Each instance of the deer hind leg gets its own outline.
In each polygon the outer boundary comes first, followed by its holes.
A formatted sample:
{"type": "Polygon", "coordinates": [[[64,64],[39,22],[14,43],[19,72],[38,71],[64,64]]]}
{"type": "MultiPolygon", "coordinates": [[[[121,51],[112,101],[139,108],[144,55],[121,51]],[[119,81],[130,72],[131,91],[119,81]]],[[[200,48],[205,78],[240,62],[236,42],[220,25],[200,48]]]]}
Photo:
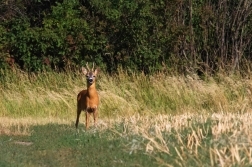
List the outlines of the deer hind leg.
{"type": "Polygon", "coordinates": [[[90,114],[87,110],[86,113],[86,131],[89,127],[89,125],[90,119],[89,121],[90,115],[90,114]]]}
{"type": "Polygon", "coordinates": [[[79,118],[81,113],[81,109],[78,108],[77,111],[77,116],[76,120],[75,127],[78,128],[79,118]]]}

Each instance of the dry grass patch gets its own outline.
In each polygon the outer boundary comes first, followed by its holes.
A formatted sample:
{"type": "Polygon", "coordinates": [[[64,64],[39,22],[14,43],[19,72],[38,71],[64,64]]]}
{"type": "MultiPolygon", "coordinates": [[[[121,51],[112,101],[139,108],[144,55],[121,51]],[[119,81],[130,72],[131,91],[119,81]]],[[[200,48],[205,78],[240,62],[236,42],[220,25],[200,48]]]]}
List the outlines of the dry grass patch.
{"type": "Polygon", "coordinates": [[[165,154],[169,157],[173,158],[175,160],[168,160],[162,159],[163,165],[168,166],[175,163],[178,166],[187,166],[193,162],[194,162],[196,166],[205,166],[203,165],[215,166],[252,165],[252,114],[249,112],[240,114],[236,113],[224,113],[202,114],[193,114],[191,113],[174,116],[168,115],[146,116],[145,117],[136,115],[122,120],[123,131],[117,133],[122,137],[126,137],[130,135],[140,136],[145,140],[139,139],[133,139],[127,150],[130,152],[145,149],[145,151],[156,158],[159,163],[161,160],[158,153],[165,154]]]}
{"type": "Polygon", "coordinates": [[[31,133],[30,127],[32,126],[41,125],[45,125],[50,123],[63,124],[69,124],[70,126],[71,121],[66,119],[61,119],[53,117],[43,118],[31,118],[33,117],[18,118],[0,117],[0,135],[30,135],[31,133]]]}

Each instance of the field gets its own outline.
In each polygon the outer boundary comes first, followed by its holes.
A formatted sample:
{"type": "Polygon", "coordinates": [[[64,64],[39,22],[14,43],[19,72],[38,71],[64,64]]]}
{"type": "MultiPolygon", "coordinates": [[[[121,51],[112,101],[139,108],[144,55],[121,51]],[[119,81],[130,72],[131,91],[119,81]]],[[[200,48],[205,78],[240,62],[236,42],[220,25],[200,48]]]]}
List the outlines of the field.
{"type": "Polygon", "coordinates": [[[134,166],[252,166],[252,122],[251,101],[252,79],[243,79],[237,76],[226,76],[221,74],[201,80],[196,75],[180,76],[173,76],[159,73],[148,76],[141,74],[128,74],[122,71],[115,75],[110,76],[101,72],[97,79],[97,87],[101,100],[98,125],[86,131],[84,125],[85,116],[82,112],[79,129],[77,131],[74,126],[76,115],[76,96],[78,92],[86,87],[85,78],[78,72],[71,72],[59,73],[51,72],[35,74],[29,74],[17,70],[13,71],[0,71],[0,147],[0,166],[134,166]]]}

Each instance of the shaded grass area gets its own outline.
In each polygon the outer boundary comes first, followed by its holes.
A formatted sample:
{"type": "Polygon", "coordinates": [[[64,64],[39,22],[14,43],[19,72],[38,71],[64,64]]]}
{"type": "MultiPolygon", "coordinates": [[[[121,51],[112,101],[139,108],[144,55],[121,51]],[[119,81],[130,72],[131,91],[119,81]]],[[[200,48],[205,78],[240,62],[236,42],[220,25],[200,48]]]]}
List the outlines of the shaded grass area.
{"type": "Polygon", "coordinates": [[[10,136],[0,135],[0,142],[1,147],[0,152],[0,166],[26,166],[24,167],[33,166],[90,166],[94,167],[107,166],[155,166],[155,163],[152,158],[147,155],[144,151],[140,151],[132,153],[125,151],[125,146],[131,138],[122,138],[109,131],[103,132],[93,132],[96,130],[94,129],[87,132],[80,131],[78,134],[73,127],[68,125],[48,124],[46,125],[39,125],[31,128],[32,132],[30,136],[10,136]]]}

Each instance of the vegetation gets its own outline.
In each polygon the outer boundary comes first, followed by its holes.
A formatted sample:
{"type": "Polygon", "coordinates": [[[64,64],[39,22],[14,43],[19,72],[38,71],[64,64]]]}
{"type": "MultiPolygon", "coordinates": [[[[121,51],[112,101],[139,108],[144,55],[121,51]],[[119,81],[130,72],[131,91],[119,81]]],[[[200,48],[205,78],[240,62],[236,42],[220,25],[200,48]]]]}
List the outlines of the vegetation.
{"type": "Polygon", "coordinates": [[[19,1],[1,0],[0,5],[0,53],[2,61],[0,67],[4,67],[6,63],[14,64],[27,71],[42,71],[51,69],[60,70],[75,68],[88,61],[93,61],[105,70],[111,73],[116,71],[119,66],[125,69],[132,69],[146,73],[150,73],[162,70],[181,73],[196,72],[200,74],[213,74],[220,72],[232,73],[236,71],[244,74],[251,71],[251,22],[252,2],[245,0],[219,0],[215,1],[211,0],[174,0],[166,1],[160,0],[128,1],[107,0],[103,1],[97,0],[83,1],[75,0],[71,1],[67,0],[35,0],[19,1]]]}
{"type": "MultiPolygon", "coordinates": [[[[119,73],[111,76],[101,72],[97,79],[97,86],[101,99],[101,117],[127,116],[136,113],[143,115],[148,113],[157,114],[178,114],[187,112],[206,113],[210,113],[222,110],[230,112],[242,111],[251,107],[251,96],[252,86],[249,79],[235,78],[220,75],[213,78],[209,78],[205,81],[201,80],[197,75],[187,76],[172,76],[159,73],[149,76],[142,74],[134,74],[130,75],[120,70],[119,73]]],[[[47,72],[36,74],[30,74],[17,70],[15,72],[11,71],[1,71],[1,88],[2,96],[0,97],[1,105],[0,104],[1,111],[0,116],[5,117],[25,117],[29,116],[69,118],[69,115],[75,115],[76,109],[76,96],[81,89],[86,89],[86,83],[85,78],[81,72],[69,72],[63,73],[47,72]]]]}
{"type": "Polygon", "coordinates": [[[97,79],[97,86],[101,99],[100,113],[97,127],[92,126],[88,131],[84,131],[84,114],[81,115],[79,131],[74,126],[76,115],[76,98],[77,92],[85,88],[85,77],[80,73],[67,72],[63,73],[47,72],[29,75],[21,71],[1,71],[1,76],[0,117],[0,139],[1,143],[0,160],[2,166],[58,166],[62,165],[83,166],[84,162],[88,166],[176,166],[251,166],[251,113],[251,95],[252,83],[250,79],[243,79],[235,77],[227,77],[220,75],[214,78],[210,77],[205,81],[200,80],[197,75],[187,76],[172,76],[159,73],[154,75],[134,74],[130,75],[120,70],[119,73],[111,76],[101,72],[97,79]]]}

